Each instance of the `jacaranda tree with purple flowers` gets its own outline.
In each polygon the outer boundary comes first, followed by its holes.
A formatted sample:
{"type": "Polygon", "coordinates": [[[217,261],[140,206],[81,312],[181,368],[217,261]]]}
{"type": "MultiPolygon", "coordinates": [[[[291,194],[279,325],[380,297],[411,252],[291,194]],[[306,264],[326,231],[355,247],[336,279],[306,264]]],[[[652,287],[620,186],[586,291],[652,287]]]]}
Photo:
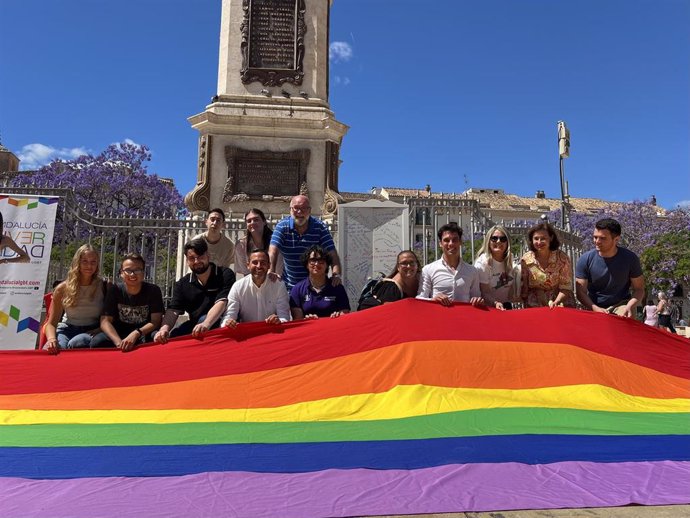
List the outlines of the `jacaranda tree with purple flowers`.
{"type": "Polygon", "coordinates": [[[152,216],[174,218],[183,207],[183,198],[171,182],[163,181],[156,175],[147,173],[147,164],[151,159],[151,153],[146,146],[124,142],[111,145],[98,155],[84,155],[69,161],[57,159],[39,169],[31,175],[19,175],[14,183],[19,186],[60,187],[72,189],[79,204],[90,214],[117,217],[148,217],[152,216]]]}
{"type": "MultiPolygon", "coordinates": [[[[174,229],[146,230],[134,218],[162,220],[175,219],[185,214],[182,196],[172,182],[163,180],[156,175],[148,173],[147,164],[151,159],[151,153],[146,146],[125,142],[111,145],[98,155],[84,155],[72,160],[55,160],[32,173],[17,175],[13,183],[16,187],[55,188],[65,188],[71,190],[79,206],[97,225],[84,224],[73,213],[65,215],[59,210],[55,222],[54,246],[64,241],[65,250],[53,246],[53,259],[57,260],[62,256],[69,258],[82,243],[89,242],[97,247],[105,259],[103,274],[112,275],[117,259],[127,252],[136,251],[141,252],[148,262],[160,257],[157,268],[166,261],[166,245],[171,239],[176,243],[177,236],[174,229]],[[135,237],[136,245],[130,240],[135,237]]],[[[174,261],[169,267],[174,268],[174,261]]]]}

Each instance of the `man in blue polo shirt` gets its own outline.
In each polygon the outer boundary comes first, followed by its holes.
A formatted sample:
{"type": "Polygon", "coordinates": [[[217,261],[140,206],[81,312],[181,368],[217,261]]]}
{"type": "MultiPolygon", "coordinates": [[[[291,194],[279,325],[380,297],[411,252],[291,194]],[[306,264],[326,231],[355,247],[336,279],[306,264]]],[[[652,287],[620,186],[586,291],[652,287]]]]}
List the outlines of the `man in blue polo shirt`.
{"type": "Polygon", "coordinates": [[[321,221],[311,216],[311,210],[309,199],[303,195],[299,195],[292,198],[290,205],[291,216],[280,221],[274,229],[269,248],[270,264],[269,279],[274,280],[279,278],[275,271],[279,250],[284,257],[284,279],[288,292],[296,283],[308,277],[308,273],[301,260],[302,254],[313,245],[320,245],[331,258],[332,268],[332,283],[337,286],[340,282],[341,270],[340,261],[331,235],[326,225],[321,221]]]}

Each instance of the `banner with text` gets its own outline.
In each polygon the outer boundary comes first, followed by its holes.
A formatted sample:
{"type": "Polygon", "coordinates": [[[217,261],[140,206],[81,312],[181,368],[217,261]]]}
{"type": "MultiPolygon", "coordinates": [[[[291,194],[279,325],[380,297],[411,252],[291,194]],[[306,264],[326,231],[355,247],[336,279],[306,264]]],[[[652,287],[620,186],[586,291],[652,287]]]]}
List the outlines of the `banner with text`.
{"type": "Polygon", "coordinates": [[[34,349],[39,331],[43,296],[45,292],[51,253],[55,219],[59,198],[23,195],[9,195],[0,193],[0,212],[3,218],[2,233],[4,237],[0,249],[0,349],[34,349]],[[29,263],[5,262],[17,256],[9,240],[13,241],[18,247],[29,255],[29,263]]]}

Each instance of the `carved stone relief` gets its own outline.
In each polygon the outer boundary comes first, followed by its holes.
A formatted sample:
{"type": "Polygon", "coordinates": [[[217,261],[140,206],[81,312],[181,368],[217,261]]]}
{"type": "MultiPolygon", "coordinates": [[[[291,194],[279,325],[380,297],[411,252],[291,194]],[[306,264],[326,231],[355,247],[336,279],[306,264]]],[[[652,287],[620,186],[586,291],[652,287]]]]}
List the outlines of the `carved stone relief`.
{"type": "Polygon", "coordinates": [[[322,213],[326,215],[336,214],[338,208],[338,204],[343,201],[342,197],[338,192],[338,179],[339,157],[339,146],[336,142],[330,141],[326,141],[325,163],[324,165],[326,181],[323,206],[322,207],[322,213]]]}
{"type": "Polygon", "coordinates": [[[185,205],[192,211],[208,211],[210,208],[210,184],[209,182],[211,170],[211,150],[213,137],[209,135],[201,135],[199,139],[198,160],[197,182],[195,188],[185,196],[185,205]]]}

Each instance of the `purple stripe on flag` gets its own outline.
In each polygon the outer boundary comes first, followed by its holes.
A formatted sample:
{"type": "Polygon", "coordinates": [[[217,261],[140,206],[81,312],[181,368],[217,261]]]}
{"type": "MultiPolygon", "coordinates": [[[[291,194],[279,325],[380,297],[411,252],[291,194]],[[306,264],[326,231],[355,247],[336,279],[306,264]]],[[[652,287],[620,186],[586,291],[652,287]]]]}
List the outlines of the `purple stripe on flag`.
{"type": "Polygon", "coordinates": [[[567,462],[539,465],[528,465],[515,463],[451,465],[410,471],[396,470],[328,470],[319,472],[290,474],[270,474],[234,472],[201,474],[177,477],[127,478],[92,478],[61,480],[34,480],[0,477],[0,516],[102,517],[139,516],[155,517],[252,516],[310,517],[430,513],[524,509],[606,507],[630,504],[655,505],[690,504],[690,462],[661,461],[637,463],[605,463],[567,462]]]}

